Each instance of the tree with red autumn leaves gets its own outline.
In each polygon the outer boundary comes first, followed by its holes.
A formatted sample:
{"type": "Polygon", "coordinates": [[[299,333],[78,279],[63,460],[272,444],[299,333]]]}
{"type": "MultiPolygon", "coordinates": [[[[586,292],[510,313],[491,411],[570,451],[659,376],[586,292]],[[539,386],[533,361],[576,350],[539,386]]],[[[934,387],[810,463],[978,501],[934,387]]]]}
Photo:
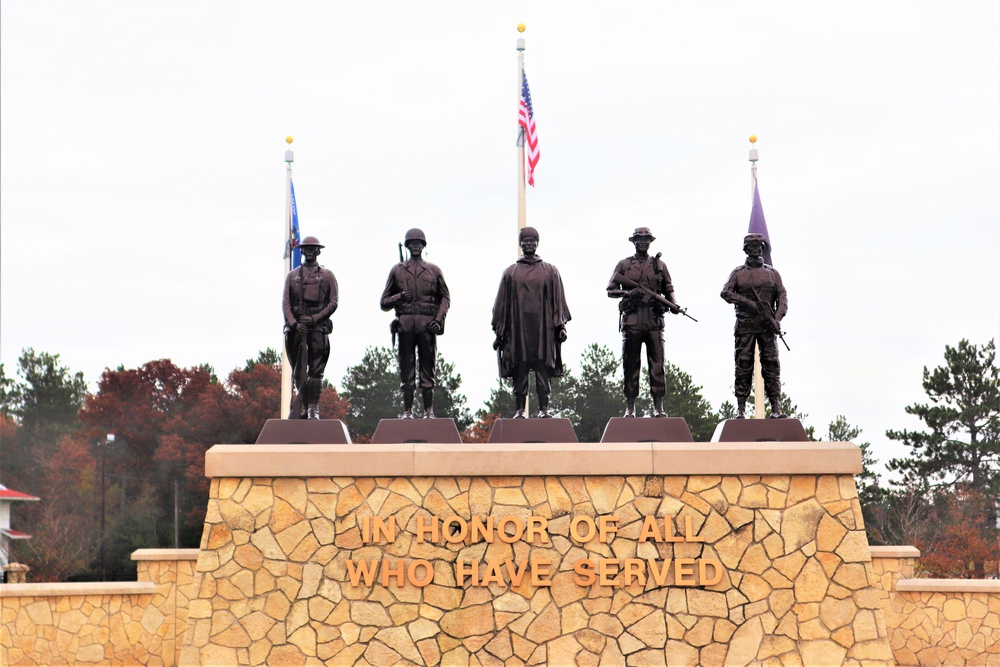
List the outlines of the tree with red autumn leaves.
{"type": "MultiPolygon", "coordinates": [[[[98,392],[87,396],[71,412],[74,423],[61,429],[41,447],[28,450],[14,462],[30,461],[38,484],[31,491],[42,498],[31,520],[33,540],[21,547],[18,555],[32,566],[34,581],[63,580],[92,566],[99,550],[101,479],[101,459],[104,455],[106,520],[105,545],[108,578],[121,580],[135,577],[130,552],[143,547],[195,547],[199,545],[208,493],[208,480],[204,477],[205,453],[213,444],[254,443],[266,419],[280,417],[280,370],[277,353],[268,349],[220,382],[208,366],[181,368],[165,358],[131,369],[105,370],[98,383],[98,392]],[[175,529],[175,501],[180,510],[175,529]],[[108,443],[107,434],[115,434],[114,442],[108,443]]],[[[4,452],[15,452],[27,427],[4,409],[1,422],[4,452]]],[[[329,385],[321,396],[325,418],[343,419],[350,405],[329,385]]],[[[24,395],[33,396],[31,381],[14,387],[24,395]]],[[[1,474],[7,478],[12,470],[5,465],[1,474]]]]}
{"type": "Polygon", "coordinates": [[[502,417],[500,414],[482,414],[477,421],[464,430],[461,435],[462,442],[468,444],[479,444],[487,442],[492,429],[495,422],[502,417]]]}
{"type": "MultiPolygon", "coordinates": [[[[224,384],[216,381],[208,367],[180,368],[168,360],[151,361],[139,368],[107,371],[102,375],[97,393],[88,397],[80,414],[82,442],[99,442],[106,433],[115,433],[115,441],[107,455],[107,472],[123,505],[128,504],[128,511],[116,513],[116,526],[148,544],[126,540],[108,545],[118,563],[130,568],[129,553],[140,546],[173,546],[173,506],[179,506],[179,546],[195,547],[199,544],[210,484],[205,476],[205,452],[215,444],[254,443],[266,419],[280,417],[280,370],[273,353],[265,352],[242,368],[232,371],[224,384]]],[[[344,418],[349,406],[332,387],[327,387],[321,400],[326,418],[344,418]]]]}
{"type": "Polygon", "coordinates": [[[918,564],[921,571],[932,577],[981,579],[1000,575],[1000,543],[997,539],[997,530],[988,528],[988,521],[993,512],[991,506],[992,500],[971,487],[962,487],[952,494],[940,495],[930,511],[925,534],[915,541],[915,546],[922,552],[918,564]]]}

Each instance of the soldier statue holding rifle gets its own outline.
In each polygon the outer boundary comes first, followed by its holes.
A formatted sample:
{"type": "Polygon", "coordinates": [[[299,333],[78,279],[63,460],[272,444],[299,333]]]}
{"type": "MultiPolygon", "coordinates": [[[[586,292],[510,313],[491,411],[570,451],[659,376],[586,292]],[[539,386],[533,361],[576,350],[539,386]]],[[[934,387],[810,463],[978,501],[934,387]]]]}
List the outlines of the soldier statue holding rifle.
{"type": "Polygon", "coordinates": [[[609,298],[621,299],[619,326],[623,339],[624,392],[626,399],[625,417],[635,417],[635,404],[639,391],[642,346],[645,345],[654,417],[667,417],[663,407],[663,398],[666,392],[664,362],[663,315],[667,312],[687,314],[674,301],[672,280],[666,266],[660,259],[660,253],[651,258],[648,253],[649,246],[655,239],[648,227],[638,227],[629,239],[635,246],[635,254],[618,262],[607,288],[609,298]]]}
{"type": "Polygon", "coordinates": [[[766,241],[763,235],[752,233],[745,236],[743,248],[747,256],[745,264],[734,269],[723,289],[721,297],[736,308],[735,339],[735,394],[737,401],[737,419],[745,419],[745,408],[752,381],[754,361],[754,345],[759,346],[761,369],[766,397],[771,404],[771,418],[786,418],[780,407],[781,386],[777,339],[782,338],[781,322],[787,311],[787,296],[779,273],[763,261],[762,255],[766,241]]]}
{"type": "Polygon", "coordinates": [[[434,418],[433,397],[435,384],[436,338],[444,332],[445,317],[450,306],[450,293],[440,268],[423,260],[422,255],[426,242],[424,232],[414,227],[406,232],[404,243],[410,254],[410,259],[396,264],[391,270],[380,300],[380,306],[383,311],[395,310],[396,317],[391,326],[393,341],[399,336],[398,359],[404,403],[403,419],[413,419],[412,408],[417,379],[416,367],[419,356],[419,380],[424,410],[424,418],[434,418]]]}
{"type": "Polygon", "coordinates": [[[289,419],[319,419],[319,401],[324,373],[330,352],[329,335],[332,330],[331,316],[338,307],[338,283],[333,273],[316,262],[323,246],[316,237],[308,236],[299,244],[304,263],[287,274],[283,294],[284,329],[286,354],[293,368],[293,383],[296,388],[289,412],[289,419]]]}

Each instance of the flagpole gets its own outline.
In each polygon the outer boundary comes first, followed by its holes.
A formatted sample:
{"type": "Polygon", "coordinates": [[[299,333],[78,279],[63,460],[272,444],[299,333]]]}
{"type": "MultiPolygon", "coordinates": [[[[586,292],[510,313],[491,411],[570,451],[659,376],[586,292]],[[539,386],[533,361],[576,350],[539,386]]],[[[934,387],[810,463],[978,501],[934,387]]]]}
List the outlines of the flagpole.
{"type": "MultiPolygon", "coordinates": [[[[755,396],[754,409],[754,419],[761,419],[765,418],[765,405],[764,386],[762,374],[762,367],[760,361],[760,345],[755,343],[754,356],[754,392],[755,396]]],[[[752,134],[749,139],[751,144],[751,148],[749,152],[749,159],[751,166],[751,208],[753,207],[754,201],[754,194],[757,184],[757,170],[758,152],[755,146],[757,136],[752,134]]]]}
{"type": "MultiPolygon", "coordinates": [[[[291,234],[291,199],[292,165],[294,158],[293,152],[290,148],[285,151],[286,173],[285,196],[285,229],[284,236],[286,245],[283,280],[291,270],[293,251],[288,245],[291,234]]],[[[285,348],[284,340],[282,339],[280,347],[281,351],[281,399],[280,415],[282,419],[288,419],[291,399],[291,366],[285,348]]],[[[287,136],[286,143],[290,146],[293,140],[292,136],[287,136]]]]}
{"type": "MultiPolygon", "coordinates": [[[[518,232],[526,226],[526,196],[525,173],[525,128],[520,128],[517,144],[518,148],[518,176],[517,180],[518,192],[518,232]]],[[[524,37],[518,37],[516,44],[516,48],[518,52],[518,76],[517,80],[518,102],[518,113],[520,113],[520,104],[524,75],[524,59],[525,41],[524,37]]],[[[517,26],[518,33],[523,35],[526,25],[522,23],[517,26]]],[[[520,256],[520,247],[518,243],[518,256],[520,256]]]]}
{"type": "MultiPolygon", "coordinates": [[[[517,179],[518,193],[518,239],[520,235],[520,230],[526,227],[526,195],[525,172],[525,153],[526,133],[523,127],[519,129],[518,146],[518,175],[517,179]]],[[[525,39],[519,35],[516,44],[516,48],[518,52],[518,73],[517,84],[518,114],[520,114],[520,104],[524,75],[524,61],[525,39]]],[[[525,413],[530,415],[530,396],[525,396],[525,413]]],[[[522,35],[526,28],[525,23],[519,23],[517,27],[518,32],[522,35]]],[[[517,253],[517,257],[521,256],[520,244],[518,240],[517,253]]]]}

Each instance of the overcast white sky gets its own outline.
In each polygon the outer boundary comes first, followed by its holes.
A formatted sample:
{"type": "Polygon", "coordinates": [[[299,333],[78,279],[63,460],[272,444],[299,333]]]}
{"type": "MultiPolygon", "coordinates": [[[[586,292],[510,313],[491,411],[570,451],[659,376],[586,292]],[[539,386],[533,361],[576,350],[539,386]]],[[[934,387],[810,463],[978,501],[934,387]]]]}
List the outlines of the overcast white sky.
{"type": "Polygon", "coordinates": [[[294,135],[294,176],[303,231],[326,244],[320,261],[337,274],[341,288],[328,376],[336,385],[369,345],[387,345],[390,316],[378,310],[378,297],[405,229],[420,226],[429,239],[427,258],[443,267],[454,301],[439,351],[461,371],[471,408],[479,408],[496,381],[489,316],[500,274],[516,252],[516,23],[527,23],[527,63],[542,150],[536,189],[528,192],[528,223],[541,230],[539,254],[562,271],[573,316],[565,356],[576,366],[583,347],[595,341],[619,350],[616,303],[603,295],[612,268],[633,250],[627,239],[634,226],[651,226],[675,281],[677,298],[701,323],[671,317],[666,333],[668,359],[690,373],[715,407],[732,394],[732,311],[718,295],[740,252],[751,209],[747,136],[758,135],[760,190],[774,248],[773,257],[789,291],[789,352],[782,351],[784,387],[820,430],[840,412],[861,427],[881,460],[904,453],[884,437],[885,429],[919,426],[903,407],[924,398],[920,374],[963,336],[981,344],[1000,333],[1000,7],[995,0],[956,2],[579,2],[431,3],[147,2],[9,0],[0,5],[0,215],[2,226],[0,357],[11,375],[22,347],[57,353],[94,386],[102,370],[167,357],[184,366],[210,362],[222,376],[264,347],[280,345],[285,135],[294,135]]]}

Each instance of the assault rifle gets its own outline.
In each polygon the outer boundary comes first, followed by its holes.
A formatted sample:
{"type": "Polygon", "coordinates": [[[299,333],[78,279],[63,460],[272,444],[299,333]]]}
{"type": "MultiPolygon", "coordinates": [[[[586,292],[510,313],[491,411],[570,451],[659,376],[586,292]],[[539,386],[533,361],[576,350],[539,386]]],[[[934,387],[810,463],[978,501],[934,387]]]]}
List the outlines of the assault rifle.
{"type": "Polygon", "coordinates": [[[763,302],[757,292],[756,288],[751,287],[751,292],[759,308],[759,312],[763,314],[774,331],[789,352],[790,348],[785,340],[779,324],[776,319],[774,312],[770,304],[763,302]]]}
{"type": "Polygon", "coordinates": [[[689,315],[686,308],[682,308],[662,295],[655,292],[649,288],[633,281],[625,276],[621,273],[616,273],[612,281],[633,289],[638,289],[645,294],[664,305],[673,312],[681,314],[693,321],[698,322],[698,320],[689,315]]]}

